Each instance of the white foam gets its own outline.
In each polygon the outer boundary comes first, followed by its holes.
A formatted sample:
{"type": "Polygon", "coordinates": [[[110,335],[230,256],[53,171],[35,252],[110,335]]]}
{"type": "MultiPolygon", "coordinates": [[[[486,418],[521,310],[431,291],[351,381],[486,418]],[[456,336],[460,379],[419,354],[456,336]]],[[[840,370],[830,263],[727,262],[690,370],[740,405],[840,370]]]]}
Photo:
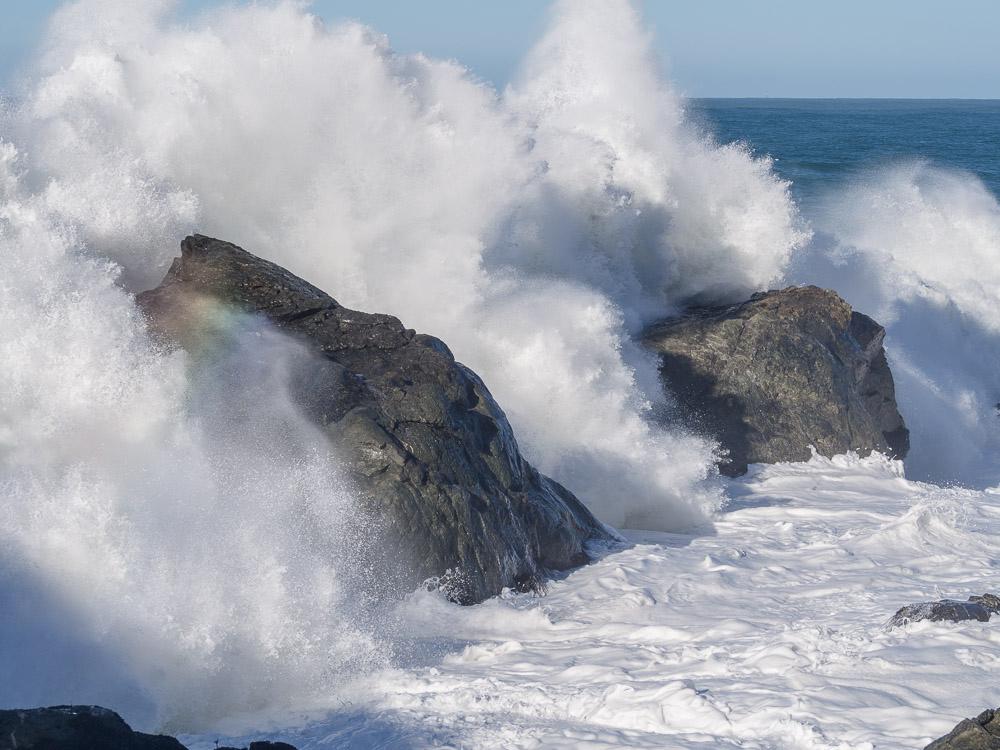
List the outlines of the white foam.
{"type": "MultiPolygon", "coordinates": [[[[1000,522],[1000,497],[970,490],[947,489],[905,480],[900,465],[880,457],[843,456],[800,463],[752,467],[748,478],[728,484],[732,500],[709,535],[630,532],[634,545],[551,584],[546,595],[510,595],[465,609],[424,593],[405,603],[412,636],[425,642],[433,658],[373,676],[350,711],[337,709],[307,725],[274,730],[283,740],[314,750],[344,746],[387,746],[507,748],[778,748],[906,750],[921,747],[996,701],[992,672],[1000,661],[1000,636],[995,622],[919,623],[888,629],[887,620],[903,605],[994,591],[999,581],[994,541],[1000,522]]],[[[191,738],[194,750],[212,746],[202,738],[191,738]]]]}

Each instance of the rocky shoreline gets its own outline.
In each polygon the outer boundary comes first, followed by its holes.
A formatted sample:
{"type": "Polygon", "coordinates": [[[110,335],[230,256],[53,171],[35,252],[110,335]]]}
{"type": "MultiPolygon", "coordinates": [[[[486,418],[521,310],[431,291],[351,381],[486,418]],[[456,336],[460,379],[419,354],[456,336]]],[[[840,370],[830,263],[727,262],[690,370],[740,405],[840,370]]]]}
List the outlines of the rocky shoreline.
{"type": "MultiPolygon", "coordinates": [[[[621,543],[617,533],[599,521],[572,493],[531,466],[520,453],[513,430],[483,380],[456,360],[444,341],[406,328],[396,317],[350,310],[301,278],[230,243],[195,234],[182,241],[181,252],[160,285],[136,298],[152,332],[165,346],[185,348],[195,368],[221,356],[241,329],[233,321],[253,321],[281,332],[288,339],[289,396],[326,437],[338,464],[371,524],[368,544],[393,551],[388,587],[396,596],[431,580],[456,602],[474,605],[507,589],[538,590],[549,575],[588,563],[595,553],[621,543]]],[[[895,400],[894,385],[883,347],[884,329],[830,291],[808,286],[760,293],[737,305],[696,308],[648,327],[641,342],[660,356],[662,381],[688,425],[718,441],[726,453],[719,470],[736,476],[750,464],[809,459],[811,445],[820,454],[881,452],[901,459],[908,449],[908,433],[895,400]]],[[[186,750],[175,738],[134,732],[117,713],[94,705],[0,711],[0,750],[186,750]]],[[[1000,609],[997,598],[988,595],[963,602],[944,601],[903,607],[889,626],[903,625],[918,619],[987,619],[1000,609]]],[[[986,712],[929,746],[934,750],[1000,748],[997,712],[986,712]]],[[[246,750],[295,750],[281,742],[257,741],[246,750]]]]}

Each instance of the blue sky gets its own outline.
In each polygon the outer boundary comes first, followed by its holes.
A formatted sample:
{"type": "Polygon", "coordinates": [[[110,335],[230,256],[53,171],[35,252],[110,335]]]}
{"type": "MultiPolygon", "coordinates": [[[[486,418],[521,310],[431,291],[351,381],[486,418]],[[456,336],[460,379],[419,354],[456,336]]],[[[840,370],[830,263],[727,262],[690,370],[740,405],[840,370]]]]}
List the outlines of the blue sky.
{"type": "MultiPolygon", "coordinates": [[[[1000,98],[1000,0],[647,0],[641,5],[653,30],[670,77],[690,96],[774,96],[945,97],[1000,98]]],[[[387,33],[396,49],[459,59],[481,76],[501,85],[511,76],[519,60],[544,26],[547,2],[535,0],[315,0],[313,10],[326,19],[349,17],[364,21],[387,33]]],[[[0,30],[0,80],[8,80],[38,39],[46,17],[61,0],[4,0],[0,30]]],[[[218,0],[179,0],[188,13],[215,4],[218,0]]]]}

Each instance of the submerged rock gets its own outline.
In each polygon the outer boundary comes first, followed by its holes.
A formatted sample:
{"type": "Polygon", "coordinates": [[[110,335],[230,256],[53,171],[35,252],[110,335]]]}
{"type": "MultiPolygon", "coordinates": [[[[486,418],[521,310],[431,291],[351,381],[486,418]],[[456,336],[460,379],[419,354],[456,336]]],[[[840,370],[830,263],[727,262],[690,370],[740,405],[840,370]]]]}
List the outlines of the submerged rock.
{"type": "Polygon", "coordinates": [[[733,477],[746,472],[748,464],[809,460],[812,445],[820,455],[829,456],[854,451],[865,456],[876,450],[900,459],[908,453],[909,437],[895,400],[894,384],[882,344],[886,332],[873,319],[855,311],[833,291],[807,286],[754,294],[750,300],[737,305],[693,308],[682,316],[655,323],[643,333],[643,344],[661,356],[661,374],[667,388],[676,398],[684,418],[697,430],[716,438],[729,453],[719,470],[733,477]]]}
{"type": "Polygon", "coordinates": [[[937,622],[942,621],[957,622],[971,620],[986,622],[995,614],[1000,613],[1000,597],[990,594],[979,596],[972,596],[965,602],[954,600],[944,600],[914,604],[903,607],[895,613],[888,623],[888,627],[900,627],[914,622],[925,621],[937,622]]]}
{"type": "Polygon", "coordinates": [[[104,748],[118,750],[185,750],[184,746],[172,737],[134,732],[118,714],[108,709],[95,706],[56,706],[47,708],[0,710],[0,750],[100,750],[104,748]]]}
{"type": "Polygon", "coordinates": [[[975,718],[963,720],[947,735],[929,744],[924,750],[1000,750],[1000,709],[985,711],[975,718]]]}
{"type": "Polygon", "coordinates": [[[201,356],[211,356],[220,316],[216,309],[262,317],[308,347],[316,356],[297,374],[297,404],[325,430],[370,516],[377,521],[387,557],[400,560],[401,586],[411,588],[427,578],[439,577],[453,599],[465,603],[478,602],[508,587],[536,587],[548,571],[564,570],[588,562],[587,543],[615,538],[567,489],[539,473],[521,456],[510,424],[480,378],[457,361],[442,340],[406,329],[396,317],[348,310],[322,291],[280,267],[227,242],[197,235],[184,239],[181,250],[160,286],[137,297],[153,329],[201,356]]]}

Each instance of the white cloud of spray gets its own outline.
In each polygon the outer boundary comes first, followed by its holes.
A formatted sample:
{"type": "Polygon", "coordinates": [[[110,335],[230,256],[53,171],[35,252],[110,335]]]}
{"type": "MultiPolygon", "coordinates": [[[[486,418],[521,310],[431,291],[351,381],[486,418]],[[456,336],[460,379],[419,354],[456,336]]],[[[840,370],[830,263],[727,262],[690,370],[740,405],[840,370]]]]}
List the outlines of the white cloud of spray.
{"type": "Polygon", "coordinates": [[[530,54],[519,79],[505,94],[505,105],[527,124],[534,144],[532,155],[544,160],[546,174],[522,202],[501,257],[518,267],[578,280],[603,291],[621,307],[632,324],[647,316],[663,316],[664,308],[691,297],[738,298],[778,282],[792,251],[808,238],[800,227],[785,184],[774,176],[768,159],[752,159],[740,145],[716,146],[686,123],[682,101],[662,79],[646,33],[634,8],[625,2],[567,2],[556,5],[556,21],[530,54]]]}
{"type": "Polygon", "coordinates": [[[653,363],[627,341],[641,322],[692,295],[740,295],[777,279],[790,252],[803,240],[785,184],[739,147],[715,147],[684,124],[681,103],[661,79],[635,12],[628,3],[557,3],[550,29],[528,61],[522,79],[501,96],[453,63],[394,55],[383,36],[353,23],[324,27],[293,2],[220,10],[188,27],[172,26],[161,5],[126,13],[103,32],[121,3],[84,0],[62,12],[14,130],[30,145],[32,164],[54,214],[77,227],[89,247],[122,263],[128,283],[145,287],[158,281],[181,233],[193,229],[234,240],[310,279],[347,305],[399,314],[406,324],[445,338],[461,360],[480,372],[508,413],[530,459],[573,489],[608,522],[680,527],[699,520],[719,495],[709,484],[711,446],[692,437],[651,427],[645,420],[649,402],[659,398],[653,363]]]}
{"type": "MultiPolygon", "coordinates": [[[[483,377],[511,418],[525,454],[612,523],[677,529],[703,520],[721,498],[712,471],[712,444],[648,422],[650,402],[660,398],[654,361],[630,341],[640,324],[689,298],[738,296],[777,281],[790,254],[804,240],[785,184],[738,146],[716,146],[685,125],[682,103],[660,77],[634,9],[626,2],[563,2],[517,83],[501,95],[453,63],[393,54],[385,37],[356,24],[322,25],[294,2],[221,9],[185,26],[172,20],[169,2],[79,0],[60,11],[2,135],[23,150],[19,166],[6,146],[2,241],[7,262],[2,324],[5,363],[0,438],[5,498],[2,534],[100,643],[120,642],[115,652],[159,710],[189,723],[295,693],[291,685],[315,687],[342,664],[341,605],[336,550],[303,543],[305,518],[338,519],[350,506],[315,438],[274,386],[269,400],[235,388],[207,397],[180,357],[152,349],[127,293],[157,284],[183,235],[194,230],[223,237],[290,268],[352,307],[397,314],[409,325],[441,337],[483,377]],[[237,429],[211,416],[239,411],[256,403],[250,423],[237,429]],[[233,705],[205,706],[205,695],[227,695],[233,705]]],[[[250,384],[282,386],[281,375],[265,368],[248,374],[250,384]]]]}
{"type": "Polygon", "coordinates": [[[5,271],[0,298],[0,584],[0,706],[106,701],[145,727],[164,719],[187,729],[238,711],[309,699],[316,690],[328,691],[357,669],[383,663],[384,650],[367,624],[355,625],[357,586],[345,569],[345,543],[354,559],[358,543],[344,538],[360,521],[315,428],[288,399],[289,363],[305,356],[273,332],[233,319],[228,327],[233,351],[207,371],[182,354],[159,351],[150,342],[131,298],[116,283],[117,270],[111,263],[77,251],[72,234],[47,218],[47,198],[18,195],[16,152],[6,144],[0,150],[0,235],[5,271]]]}

